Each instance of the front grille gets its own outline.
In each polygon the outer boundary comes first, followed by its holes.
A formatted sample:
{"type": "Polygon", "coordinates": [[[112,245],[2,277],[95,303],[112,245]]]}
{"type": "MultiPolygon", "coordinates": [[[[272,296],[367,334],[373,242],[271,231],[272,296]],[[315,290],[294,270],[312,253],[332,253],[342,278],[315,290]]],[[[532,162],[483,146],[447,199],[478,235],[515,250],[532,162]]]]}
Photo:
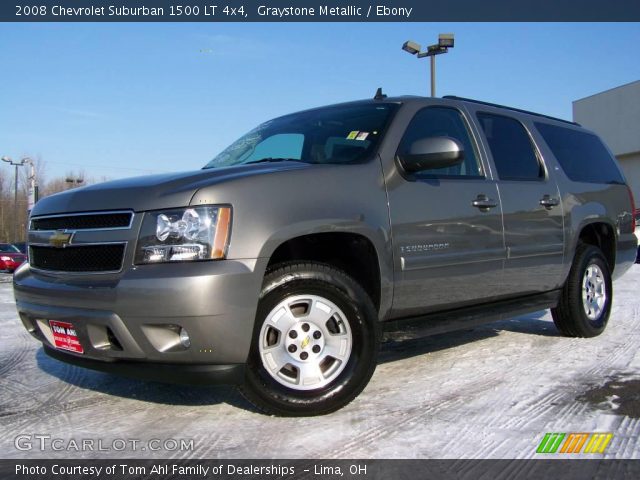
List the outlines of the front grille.
{"type": "Polygon", "coordinates": [[[51,217],[33,218],[31,221],[31,230],[57,230],[61,229],[76,230],[127,228],[131,225],[132,212],[113,212],[111,213],[98,213],[58,216],[51,217]]]}
{"type": "Polygon", "coordinates": [[[122,265],[125,248],[125,244],[105,244],[99,245],[70,246],[63,248],[30,245],[30,263],[32,267],[43,270],[63,272],[102,272],[119,271],[122,265]]]}

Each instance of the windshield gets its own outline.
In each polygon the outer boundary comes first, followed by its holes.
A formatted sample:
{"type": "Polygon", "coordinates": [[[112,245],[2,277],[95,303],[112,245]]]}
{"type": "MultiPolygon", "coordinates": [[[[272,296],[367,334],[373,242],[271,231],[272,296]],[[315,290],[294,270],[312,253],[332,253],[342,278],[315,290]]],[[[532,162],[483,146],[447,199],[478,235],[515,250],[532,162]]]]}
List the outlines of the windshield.
{"type": "Polygon", "coordinates": [[[7,253],[21,253],[16,247],[11,244],[0,244],[0,252],[7,253]]]}
{"type": "Polygon", "coordinates": [[[213,168],[252,163],[290,160],[316,164],[345,164],[366,161],[374,151],[396,108],[395,104],[363,104],[322,108],[289,115],[265,122],[233,143],[203,168],[213,168]]]}

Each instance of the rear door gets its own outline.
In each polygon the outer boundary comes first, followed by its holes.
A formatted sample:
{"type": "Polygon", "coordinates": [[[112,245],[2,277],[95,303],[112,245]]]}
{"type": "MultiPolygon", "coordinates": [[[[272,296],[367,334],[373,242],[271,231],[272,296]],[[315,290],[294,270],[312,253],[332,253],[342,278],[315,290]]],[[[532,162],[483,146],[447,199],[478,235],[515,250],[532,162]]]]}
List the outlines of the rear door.
{"type": "Polygon", "coordinates": [[[503,211],[506,253],[504,276],[505,294],[526,294],[551,290],[559,286],[562,282],[564,242],[563,212],[558,185],[545,166],[529,131],[521,121],[514,117],[500,113],[478,111],[476,115],[498,178],[498,188],[503,211]]]}
{"type": "Polygon", "coordinates": [[[395,265],[394,314],[398,316],[412,315],[486,301],[502,292],[502,270],[505,252],[499,196],[496,184],[487,173],[465,115],[456,108],[438,105],[423,108],[415,113],[405,130],[397,150],[399,154],[407,151],[415,140],[444,135],[457,139],[465,149],[465,161],[459,166],[425,171],[412,175],[398,175],[390,177],[387,184],[389,198],[395,265]]]}

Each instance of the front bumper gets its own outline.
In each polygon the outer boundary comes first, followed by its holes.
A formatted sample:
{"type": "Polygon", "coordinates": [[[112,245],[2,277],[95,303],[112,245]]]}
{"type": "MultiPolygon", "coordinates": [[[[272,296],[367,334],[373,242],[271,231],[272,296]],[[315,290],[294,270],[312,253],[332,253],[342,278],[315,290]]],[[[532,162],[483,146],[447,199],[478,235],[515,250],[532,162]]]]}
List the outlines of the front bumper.
{"type": "Polygon", "coordinates": [[[165,364],[119,361],[107,361],[95,360],[74,355],[70,355],[63,351],[52,348],[44,344],[44,350],[47,355],[53,358],[76,366],[137,379],[167,383],[192,385],[233,384],[237,385],[242,383],[244,379],[246,364],[219,365],[165,364]]]}
{"type": "Polygon", "coordinates": [[[26,329],[44,344],[46,353],[66,362],[90,368],[159,381],[186,383],[216,383],[216,377],[223,383],[236,383],[248,356],[257,305],[266,259],[148,265],[132,268],[118,276],[49,274],[32,270],[28,264],[18,269],[14,277],[14,291],[19,315],[26,329]],[[55,349],[49,319],[72,323],[85,353],[81,354],[55,349]],[[180,328],[187,329],[192,344],[187,348],[174,340],[180,328]]]}

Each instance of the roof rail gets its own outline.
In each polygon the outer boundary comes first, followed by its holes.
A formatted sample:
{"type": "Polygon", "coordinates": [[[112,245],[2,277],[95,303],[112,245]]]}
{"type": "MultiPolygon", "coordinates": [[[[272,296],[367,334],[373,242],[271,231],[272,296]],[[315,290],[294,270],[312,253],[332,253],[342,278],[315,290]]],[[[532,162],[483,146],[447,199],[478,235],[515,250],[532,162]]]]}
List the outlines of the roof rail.
{"type": "Polygon", "coordinates": [[[581,126],[579,123],[546,115],[534,112],[516,108],[493,103],[478,100],[462,97],[452,95],[448,95],[443,97],[443,98],[456,100],[474,103],[499,108],[505,109],[517,112],[545,118],[560,122],[567,123],[572,125],[581,126]]]}

